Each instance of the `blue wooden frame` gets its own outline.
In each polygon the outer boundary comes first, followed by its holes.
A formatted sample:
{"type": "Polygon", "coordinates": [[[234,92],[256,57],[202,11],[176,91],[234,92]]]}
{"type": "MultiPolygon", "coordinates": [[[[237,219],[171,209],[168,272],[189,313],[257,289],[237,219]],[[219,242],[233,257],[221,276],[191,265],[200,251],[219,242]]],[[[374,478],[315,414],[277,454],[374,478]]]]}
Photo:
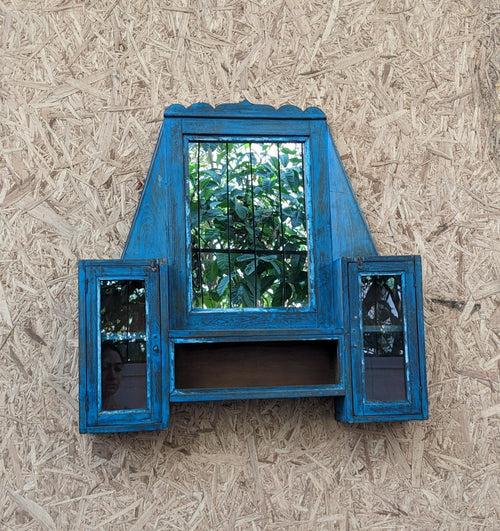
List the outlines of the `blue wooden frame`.
{"type": "Polygon", "coordinates": [[[167,271],[165,264],[155,260],[83,260],[79,262],[80,334],[80,432],[103,433],[109,432],[154,430],[166,427],[168,423],[169,409],[167,381],[168,363],[165,338],[161,328],[161,322],[168,322],[167,309],[165,302],[167,271]],[[100,352],[101,344],[99,334],[100,321],[99,314],[100,301],[99,284],[101,280],[119,280],[122,279],[144,280],[146,295],[146,337],[147,365],[147,408],[111,411],[102,411],[101,406],[100,352]]]}
{"type": "Polygon", "coordinates": [[[345,289],[349,300],[348,308],[344,308],[346,315],[346,327],[349,326],[351,385],[350,390],[338,404],[337,413],[339,419],[348,422],[369,422],[415,420],[423,420],[428,418],[428,406],[425,361],[425,348],[422,303],[421,272],[421,262],[419,256],[380,256],[361,259],[343,259],[342,263],[345,289]],[[361,313],[360,281],[362,276],[373,274],[402,275],[402,296],[405,342],[405,360],[406,400],[377,402],[367,400],[364,377],[363,332],[361,313]]]}
{"type": "Polygon", "coordinates": [[[329,131],[324,113],[316,108],[301,110],[291,104],[278,109],[245,101],[237,104],[225,104],[214,107],[201,103],[186,107],[176,104],[167,108],[143,191],[121,259],[113,261],[81,261],[80,266],[80,428],[82,432],[132,431],[140,429],[158,429],[167,426],[170,402],[258,398],[285,398],[311,396],[334,396],[337,419],[347,422],[393,421],[423,419],[427,417],[427,399],[424,350],[421,268],[420,257],[380,257],[378,253],[329,131]],[[273,141],[299,140],[305,144],[305,182],[309,264],[310,304],[303,308],[257,308],[210,310],[192,308],[190,296],[191,283],[186,156],[189,141],[198,139],[273,141]],[[97,351],[94,343],[97,301],[94,293],[87,286],[93,283],[99,270],[110,275],[133,271],[145,275],[152,262],[158,266],[157,281],[157,322],[149,325],[156,328],[161,347],[153,366],[158,384],[149,414],[137,412],[99,414],[97,410],[97,351]],[[184,343],[320,340],[331,339],[336,341],[340,380],[333,385],[218,389],[177,389],[175,385],[175,344],[184,343]],[[365,400],[360,343],[358,277],[363,271],[398,272],[404,274],[405,316],[411,316],[406,346],[410,362],[408,373],[408,401],[396,403],[370,403],[365,400]]]}
{"type": "Polygon", "coordinates": [[[331,260],[331,236],[324,228],[329,215],[329,204],[327,200],[327,185],[325,160],[320,158],[326,147],[321,144],[325,140],[318,130],[318,121],[297,119],[293,121],[293,134],[290,135],[291,121],[246,119],[244,122],[228,118],[222,118],[217,121],[217,134],[213,134],[214,128],[213,120],[201,119],[182,121],[179,133],[183,140],[183,151],[178,153],[174,164],[171,168],[171,183],[177,197],[187,204],[187,177],[186,172],[187,142],[194,137],[211,138],[215,141],[222,139],[254,139],[259,137],[263,140],[294,140],[298,137],[306,142],[306,179],[309,183],[306,207],[309,236],[308,249],[310,282],[317,282],[311,285],[311,304],[304,308],[274,308],[270,309],[254,308],[223,310],[192,310],[186,288],[191,285],[191,272],[189,268],[189,241],[187,237],[189,230],[186,213],[179,208],[173,210],[174,219],[171,224],[183,230],[172,234],[171,246],[177,249],[172,261],[171,294],[177,305],[171,310],[174,317],[172,328],[190,330],[212,330],[222,328],[235,330],[248,329],[303,328],[321,328],[331,321],[328,293],[332,291],[331,278],[327,273],[327,265],[331,260]],[[330,287],[319,292],[317,285],[330,287]],[[318,249],[323,250],[320,258],[318,249]]]}
{"type": "Polygon", "coordinates": [[[340,315],[330,302],[335,290],[332,266],[334,259],[343,256],[372,256],[378,254],[330,135],[324,113],[315,107],[304,111],[290,105],[278,109],[265,105],[256,105],[245,101],[238,104],[224,104],[214,108],[206,104],[195,104],[187,108],[180,105],[173,105],[166,109],[164,122],[142,196],[123,254],[123,258],[162,258],[169,255],[171,315],[170,330],[183,330],[188,334],[199,329],[209,333],[221,330],[237,332],[245,330],[261,330],[266,333],[276,330],[289,330],[292,337],[295,331],[306,329],[319,334],[338,330],[340,315]],[[241,309],[205,311],[191,310],[188,291],[191,284],[188,254],[188,229],[185,208],[187,202],[186,185],[186,142],[195,137],[228,138],[304,139],[308,146],[308,167],[305,172],[310,184],[308,213],[310,269],[312,286],[311,307],[301,309],[241,309]]]}

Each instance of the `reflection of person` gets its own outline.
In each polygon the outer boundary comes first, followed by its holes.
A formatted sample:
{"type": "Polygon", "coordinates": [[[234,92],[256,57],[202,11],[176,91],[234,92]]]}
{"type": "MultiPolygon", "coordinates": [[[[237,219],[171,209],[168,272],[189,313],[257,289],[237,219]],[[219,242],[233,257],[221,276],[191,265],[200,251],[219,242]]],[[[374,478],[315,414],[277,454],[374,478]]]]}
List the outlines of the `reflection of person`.
{"type": "Polygon", "coordinates": [[[113,342],[106,341],[101,344],[101,377],[102,399],[102,410],[116,410],[121,408],[114,399],[114,396],[120,387],[123,367],[123,360],[120,352],[113,342]]]}

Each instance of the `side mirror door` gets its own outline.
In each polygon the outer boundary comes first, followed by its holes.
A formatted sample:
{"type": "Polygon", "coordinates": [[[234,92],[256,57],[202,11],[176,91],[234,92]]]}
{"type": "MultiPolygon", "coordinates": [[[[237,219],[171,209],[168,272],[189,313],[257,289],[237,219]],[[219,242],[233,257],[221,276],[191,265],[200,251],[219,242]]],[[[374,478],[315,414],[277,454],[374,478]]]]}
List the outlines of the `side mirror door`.
{"type": "Polygon", "coordinates": [[[80,389],[80,432],[102,433],[161,429],[168,425],[169,409],[167,379],[168,375],[166,337],[162,337],[160,322],[167,322],[167,272],[166,265],[156,260],[115,260],[101,261],[85,260],[79,262],[80,389]]]}
{"type": "Polygon", "coordinates": [[[348,316],[346,327],[349,338],[350,349],[351,388],[340,408],[340,420],[351,422],[422,420],[427,418],[428,412],[425,361],[425,352],[420,258],[416,256],[401,256],[397,257],[377,257],[354,260],[346,259],[343,263],[344,284],[348,291],[348,316]]]}

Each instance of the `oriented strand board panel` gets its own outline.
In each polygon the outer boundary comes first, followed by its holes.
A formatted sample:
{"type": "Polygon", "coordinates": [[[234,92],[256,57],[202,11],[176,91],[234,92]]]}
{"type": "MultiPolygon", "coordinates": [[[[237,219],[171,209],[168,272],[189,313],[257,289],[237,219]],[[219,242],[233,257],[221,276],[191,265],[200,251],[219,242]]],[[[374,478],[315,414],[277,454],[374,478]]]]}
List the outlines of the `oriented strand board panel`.
{"type": "Polygon", "coordinates": [[[495,79],[493,31],[498,24],[498,5],[490,0],[244,0],[33,1],[14,0],[0,3],[1,135],[0,184],[0,528],[5,529],[383,529],[499,529],[498,499],[499,355],[498,173],[494,160],[495,79]],[[283,400],[173,405],[171,429],[161,433],[100,437],[80,436],[77,431],[77,335],[76,258],[119,258],[157,137],[164,106],[174,103],[238,101],[242,99],[273,104],[317,105],[325,111],[339,150],[381,253],[423,255],[431,420],[425,423],[347,427],[334,422],[331,399],[283,400]]]}

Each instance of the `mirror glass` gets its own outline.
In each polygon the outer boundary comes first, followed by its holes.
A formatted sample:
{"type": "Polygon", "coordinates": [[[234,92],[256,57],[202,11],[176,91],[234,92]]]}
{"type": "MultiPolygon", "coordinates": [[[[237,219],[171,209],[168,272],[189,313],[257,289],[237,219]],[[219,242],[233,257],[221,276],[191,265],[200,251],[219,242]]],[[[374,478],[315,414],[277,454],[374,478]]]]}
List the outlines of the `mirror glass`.
{"type": "Polygon", "coordinates": [[[367,401],[402,401],[406,399],[406,369],[404,341],[404,320],[402,302],[402,282],[401,275],[362,275],[361,280],[362,318],[365,389],[367,401]]]}
{"type": "Polygon", "coordinates": [[[304,144],[300,142],[189,142],[189,165],[188,176],[193,308],[303,307],[309,304],[308,281],[308,252],[304,181],[304,144]]]}
{"type": "Polygon", "coordinates": [[[115,410],[146,409],[147,397],[146,386],[147,382],[146,361],[146,322],[145,281],[140,279],[130,280],[100,280],[100,287],[101,390],[101,398],[102,410],[106,411],[115,410]]]}

